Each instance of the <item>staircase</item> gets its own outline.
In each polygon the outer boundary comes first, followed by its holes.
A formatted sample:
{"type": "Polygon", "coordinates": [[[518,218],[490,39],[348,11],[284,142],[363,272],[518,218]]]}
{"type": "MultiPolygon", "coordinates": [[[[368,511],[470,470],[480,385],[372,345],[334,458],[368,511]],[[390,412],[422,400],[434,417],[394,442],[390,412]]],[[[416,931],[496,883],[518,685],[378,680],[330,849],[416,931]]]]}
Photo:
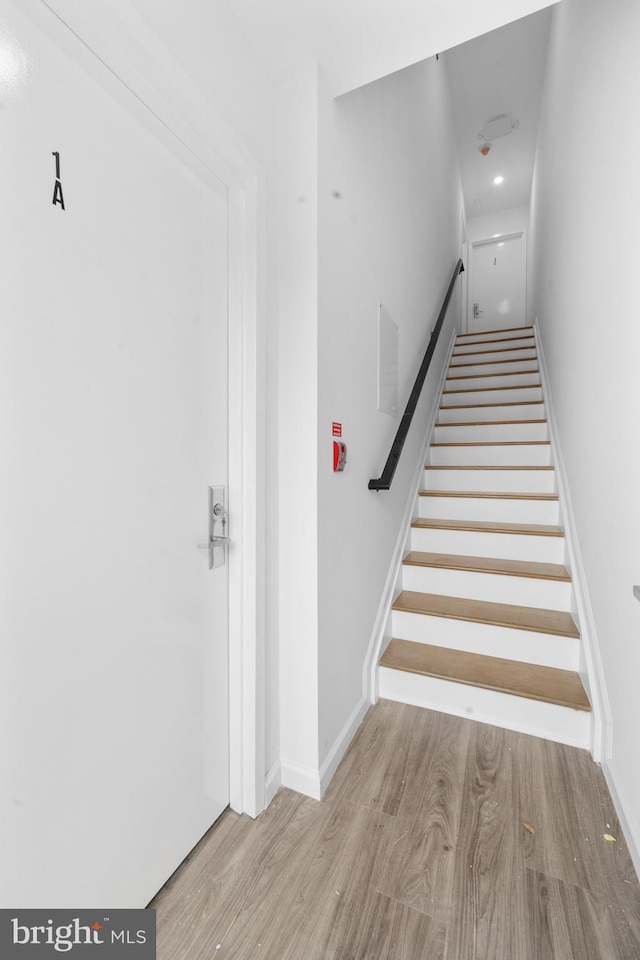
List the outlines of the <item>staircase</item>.
{"type": "Polygon", "coordinates": [[[533,329],[525,327],[457,336],[430,447],[423,488],[419,491],[417,516],[410,530],[411,549],[402,562],[402,589],[392,608],[392,637],[379,662],[379,696],[471,718],[582,747],[590,746],[590,705],[579,675],[580,635],[572,610],[572,581],[565,563],[565,549],[533,329]]]}

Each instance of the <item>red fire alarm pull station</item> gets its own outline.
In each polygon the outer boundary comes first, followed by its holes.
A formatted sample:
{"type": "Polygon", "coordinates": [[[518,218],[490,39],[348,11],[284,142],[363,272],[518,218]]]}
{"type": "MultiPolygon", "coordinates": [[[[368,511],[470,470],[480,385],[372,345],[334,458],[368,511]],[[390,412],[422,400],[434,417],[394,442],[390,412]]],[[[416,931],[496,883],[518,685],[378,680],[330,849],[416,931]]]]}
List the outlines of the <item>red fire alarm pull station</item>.
{"type": "Polygon", "coordinates": [[[341,441],[333,441],[333,472],[340,472],[344,470],[347,460],[346,444],[341,441]]]}

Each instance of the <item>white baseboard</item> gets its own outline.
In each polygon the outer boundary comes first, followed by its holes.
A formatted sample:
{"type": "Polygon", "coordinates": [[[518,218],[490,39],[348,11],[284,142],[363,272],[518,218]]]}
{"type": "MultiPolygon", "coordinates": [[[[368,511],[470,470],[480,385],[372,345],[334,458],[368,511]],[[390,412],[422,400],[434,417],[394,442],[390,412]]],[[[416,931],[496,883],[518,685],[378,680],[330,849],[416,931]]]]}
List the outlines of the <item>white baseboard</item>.
{"type": "Polygon", "coordinates": [[[270,769],[265,779],[265,810],[269,805],[282,784],[281,760],[277,760],[270,769]]]}
{"type": "Polygon", "coordinates": [[[348,719],[325,760],[321,766],[320,773],[321,794],[323,795],[367,712],[371,704],[370,700],[364,697],[359,702],[348,719]]]}
{"type": "Polygon", "coordinates": [[[316,800],[321,800],[321,783],[319,770],[294,763],[290,761],[281,760],[281,785],[316,800]]]}
{"type": "Polygon", "coordinates": [[[374,703],[378,700],[377,677],[377,665],[384,644],[386,628],[395,594],[396,586],[405,550],[405,545],[414,511],[416,498],[423,478],[427,451],[432,435],[451,355],[455,344],[456,328],[453,329],[435,395],[435,403],[426,429],[424,443],[421,447],[417,461],[404,514],[399,527],[398,535],[374,624],[363,668],[363,697],[367,702],[374,703]]]}
{"type": "Polygon", "coordinates": [[[317,800],[321,799],[372,702],[363,696],[356,706],[341,731],[319,770],[282,760],[272,767],[267,777],[266,791],[267,806],[279,787],[283,786],[317,800]]]}
{"type": "Polygon", "coordinates": [[[602,765],[602,769],[617,813],[636,873],[640,878],[640,828],[635,818],[631,814],[631,806],[626,797],[619,788],[611,760],[606,760],[602,765]]]}
{"type": "Polygon", "coordinates": [[[538,351],[540,374],[552,447],[556,477],[575,596],[583,649],[587,672],[586,683],[593,711],[591,754],[595,761],[605,763],[612,756],[612,719],[589,592],[583,565],[567,475],[560,441],[554,416],[553,399],[544,354],[537,316],[533,324],[538,351]]]}

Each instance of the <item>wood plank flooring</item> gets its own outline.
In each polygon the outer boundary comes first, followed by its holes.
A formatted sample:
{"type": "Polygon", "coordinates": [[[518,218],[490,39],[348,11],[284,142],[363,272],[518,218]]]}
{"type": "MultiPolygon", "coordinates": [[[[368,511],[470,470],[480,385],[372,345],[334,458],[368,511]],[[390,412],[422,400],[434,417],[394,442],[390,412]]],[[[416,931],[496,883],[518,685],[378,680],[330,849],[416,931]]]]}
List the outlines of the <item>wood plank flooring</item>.
{"type": "Polygon", "coordinates": [[[321,803],[283,789],[256,822],[227,810],[152,902],[158,918],[158,960],[492,960],[637,960],[640,956],[640,889],[602,774],[586,752],[509,731],[389,701],[380,701],[368,714],[321,803]],[[616,843],[604,841],[604,833],[616,836],[616,843]]]}

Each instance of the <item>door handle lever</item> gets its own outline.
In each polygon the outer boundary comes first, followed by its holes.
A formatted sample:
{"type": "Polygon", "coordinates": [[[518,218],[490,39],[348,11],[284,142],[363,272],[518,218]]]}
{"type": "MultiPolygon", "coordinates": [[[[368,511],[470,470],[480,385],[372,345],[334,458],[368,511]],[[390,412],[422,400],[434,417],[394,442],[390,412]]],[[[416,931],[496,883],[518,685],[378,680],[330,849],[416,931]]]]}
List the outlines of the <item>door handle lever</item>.
{"type": "Polygon", "coordinates": [[[200,543],[197,545],[198,549],[206,550],[210,549],[211,545],[216,544],[229,544],[233,541],[228,537],[220,536],[212,536],[209,541],[204,543],[200,543]]]}
{"type": "Polygon", "coordinates": [[[225,548],[233,541],[225,535],[228,531],[228,514],[226,506],[225,487],[220,485],[214,487],[208,486],[208,532],[209,538],[207,542],[197,544],[198,549],[208,551],[209,569],[225,564],[227,552],[225,548]],[[221,530],[221,536],[216,532],[221,530]]]}

